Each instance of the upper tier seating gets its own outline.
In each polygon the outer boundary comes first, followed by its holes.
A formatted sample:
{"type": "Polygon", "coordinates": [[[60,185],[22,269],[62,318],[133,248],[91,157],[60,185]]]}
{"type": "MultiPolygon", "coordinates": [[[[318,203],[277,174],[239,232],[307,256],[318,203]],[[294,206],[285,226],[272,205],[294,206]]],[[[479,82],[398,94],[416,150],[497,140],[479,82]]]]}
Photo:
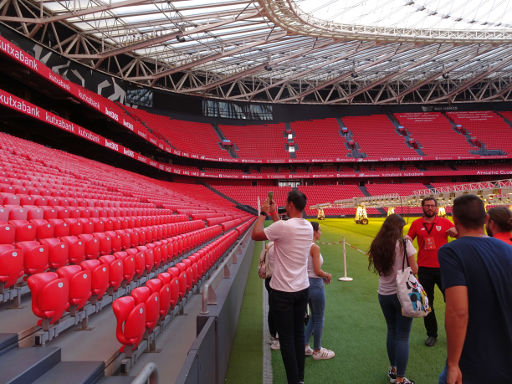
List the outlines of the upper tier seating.
{"type": "Polygon", "coordinates": [[[460,124],[470,135],[485,144],[487,149],[492,150],[502,150],[507,153],[512,153],[512,128],[502,118],[492,111],[475,111],[473,112],[447,112],[447,114],[456,124],[460,124]]]}
{"type": "Polygon", "coordinates": [[[277,124],[247,125],[245,126],[223,125],[219,125],[220,130],[222,131],[226,138],[236,145],[238,156],[243,159],[266,160],[285,160],[290,158],[289,152],[287,152],[285,146],[286,140],[284,136],[285,130],[285,123],[279,123],[277,124]]]}
{"type": "Polygon", "coordinates": [[[340,135],[340,128],[335,118],[327,118],[325,119],[306,121],[298,121],[290,123],[292,131],[295,131],[296,136],[294,140],[298,147],[296,154],[297,159],[302,159],[306,160],[313,159],[326,159],[347,158],[348,149],[345,146],[345,138],[340,135]]]}
{"type": "Polygon", "coordinates": [[[440,112],[427,112],[423,113],[404,113],[394,114],[395,118],[407,131],[411,137],[415,139],[417,143],[421,145],[421,150],[428,156],[446,156],[450,157],[459,155],[464,156],[470,155],[470,150],[475,150],[476,148],[471,146],[463,135],[456,132],[448,120],[440,112]]]}
{"type": "Polygon", "coordinates": [[[173,119],[166,116],[153,114],[146,111],[122,106],[127,109],[131,115],[135,116],[145,123],[156,135],[161,137],[178,150],[192,154],[206,155],[210,157],[220,158],[229,158],[230,156],[226,150],[222,149],[219,145],[220,139],[211,124],[173,119]]]}
{"type": "Polygon", "coordinates": [[[397,133],[394,126],[387,116],[383,115],[372,115],[368,116],[347,116],[342,118],[343,123],[352,133],[353,140],[360,145],[359,151],[365,153],[370,158],[391,158],[399,156],[404,156],[419,157],[418,153],[413,149],[407,146],[404,138],[397,133]]]}

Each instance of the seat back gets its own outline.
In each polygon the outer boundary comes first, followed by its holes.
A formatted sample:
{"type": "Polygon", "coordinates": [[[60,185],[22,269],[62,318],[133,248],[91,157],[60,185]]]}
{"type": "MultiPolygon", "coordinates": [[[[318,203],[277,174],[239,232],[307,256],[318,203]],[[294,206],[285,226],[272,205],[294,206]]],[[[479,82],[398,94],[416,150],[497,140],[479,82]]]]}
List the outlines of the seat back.
{"type": "Polygon", "coordinates": [[[60,319],[69,306],[69,282],[67,278],[59,278],[58,274],[54,272],[46,272],[33,275],[27,279],[27,283],[31,291],[32,299],[32,309],[34,314],[42,319],[51,319],[50,323],[54,323],[60,319]]]}
{"type": "Polygon", "coordinates": [[[3,288],[9,288],[16,284],[17,280],[24,274],[24,263],[23,252],[11,245],[6,245],[2,244],[0,247],[0,282],[3,286],[3,288]]]}
{"type": "Polygon", "coordinates": [[[99,260],[87,260],[80,263],[82,269],[87,269],[91,274],[91,293],[100,301],[108,289],[109,285],[109,266],[100,262],[99,260]]]}
{"type": "Polygon", "coordinates": [[[88,269],[84,269],[79,265],[70,265],[62,267],[57,270],[59,277],[67,278],[69,281],[69,298],[70,304],[76,306],[77,310],[81,309],[87,302],[91,296],[92,292],[91,293],[92,280],[90,271],[88,269]]]}
{"type": "Polygon", "coordinates": [[[117,340],[124,346],[121,349],[122,352],[126,346],[131,346],[134,350],[138,346],[144,335],[146,327],[146,315],[145,304],[143,303],[136,304],[135,299],[131,296],[125,296],[115,300],[112,305],[113,310],[117,320],[116,333],[117,340]]]}
{"type": "Polygon", "coordinates": [[[27,275],[31,275],[37,273],[45,272],[49,267],[48,250],[47,246],[36,241],[26,241],[24,242],[18,242],[17,247],[23,250],[25,272],[27,275]]]}
{"type": "Polygon", "coordinates": [[[69,245],[58,238],[46,238],[40,240],[40,244],[45,244],[48,248],[48,260],[50,268],[56,269],[68,264],[69,258],[69,245]]]}

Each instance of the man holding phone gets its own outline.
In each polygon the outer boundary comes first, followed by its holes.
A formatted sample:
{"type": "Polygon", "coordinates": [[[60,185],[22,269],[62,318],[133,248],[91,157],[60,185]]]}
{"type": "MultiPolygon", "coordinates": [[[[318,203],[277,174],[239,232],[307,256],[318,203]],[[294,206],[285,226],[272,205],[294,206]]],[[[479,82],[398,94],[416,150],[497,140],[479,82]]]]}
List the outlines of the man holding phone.
{"type": "Polygon", "coordinates": [[[313,228],[310,223],[303,218],[303,213],[307,200],[305,195],[297,189],[292,189],[287,196],[286,210],[290,220],[279,220],[277,206],[270,195],[262,205],[260,214],[253,229],[252,239],[259,241],[269,240],[274,242],[274,260],[272,277],[270,283],[272,290],[269,298],[270,304],[270,310],[274,312],[277,322],[277,331],[279,335],[281,353],[289,384],[304,383],[304,318],[308,297],[309,281],[307,271],[307,260],[311,244],[313,240],[313,228]],[[270,214],[275,222],[268,227],[264,228],[265,217],[270,214]]]}

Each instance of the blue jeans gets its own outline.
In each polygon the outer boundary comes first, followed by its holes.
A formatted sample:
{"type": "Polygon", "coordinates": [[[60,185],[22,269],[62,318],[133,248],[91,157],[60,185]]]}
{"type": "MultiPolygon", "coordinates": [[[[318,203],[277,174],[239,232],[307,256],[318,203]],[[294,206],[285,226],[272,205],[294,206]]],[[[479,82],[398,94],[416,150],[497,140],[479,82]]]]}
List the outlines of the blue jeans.
{"type": "Polygon", "coordinates": [[[309,290],[309,297],[308,301],[311,309],[311,316],[307,324],[305,331],[305,343],[309,345],[309,340],[312,334],[314,335],[314,349],[318,351],[321,347],[321,342],[324,324],[325,295],[323,278],[311,278],[310,276],[309,281],[310,285],[309,290]]]}
{"type": "Polygon", "coordinates": [[[409,338],[412,322],[412,318],[402,316],[401,311],[401,306],[396,294],[390,295],[382,295],[378,294],[378,299],[387,324],[387,350],[390,366],[397,368],[397,377],[404,377],[409,355],[409,338]]]}
{"type": "Polygon", "coordinates": [[[446,384],[447,378],[447,366],[446,364],[443,370],[440,375],[439,380],[439,384],[446,384]]]}

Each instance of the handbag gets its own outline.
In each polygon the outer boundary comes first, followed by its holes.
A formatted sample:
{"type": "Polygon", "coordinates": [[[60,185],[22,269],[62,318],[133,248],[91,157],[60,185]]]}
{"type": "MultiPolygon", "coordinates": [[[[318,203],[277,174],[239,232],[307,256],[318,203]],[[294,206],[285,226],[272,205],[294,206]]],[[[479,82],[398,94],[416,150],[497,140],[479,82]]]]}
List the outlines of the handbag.
{"type": "Polygon", "coordinates": [[[403,243],[404,253],[403,258],[402,269],[397,271],[396,279],[397,287],[397,295],[401,305],[402,311],[402,315],[406,317],[426,317],[432,310],[429,304],[428,298],[424,289],[413,273],[408,261],[406,246],[406,241],[404,238],[403,243]],[[404,266],[407,262],[407,267],[404,266]]]}
{"type": "Polygon", "coordinates": [[[260,254],[258,269],[258,274],[260,278],[265,279],[272,276],[272,269],[270,263],[270,257],[269,252],[273,251],[273,242],[267,244],[262,250],[260,254]]]}

